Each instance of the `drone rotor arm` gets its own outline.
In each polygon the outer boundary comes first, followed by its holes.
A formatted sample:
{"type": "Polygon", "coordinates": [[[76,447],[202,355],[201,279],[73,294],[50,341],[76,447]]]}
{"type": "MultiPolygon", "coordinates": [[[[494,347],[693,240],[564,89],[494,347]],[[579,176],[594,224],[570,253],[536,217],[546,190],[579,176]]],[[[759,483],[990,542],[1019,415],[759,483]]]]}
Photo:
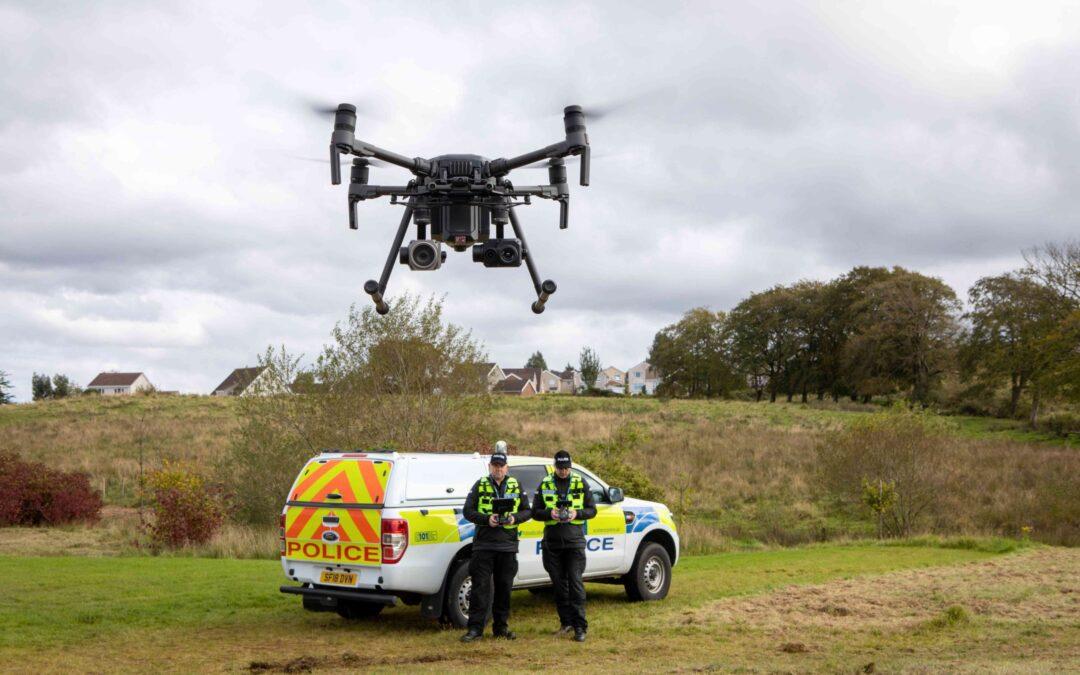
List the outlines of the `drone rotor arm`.
{"type": "Polygon", "coordinates": [[[572,152],[572,148],[565,140],[543,148],[509,159],[502,158],[494,160],[490,163],[490,173],[494,176],[502,176],[511,171],[545,159],[559,158],[569,156],[572,152]]]}

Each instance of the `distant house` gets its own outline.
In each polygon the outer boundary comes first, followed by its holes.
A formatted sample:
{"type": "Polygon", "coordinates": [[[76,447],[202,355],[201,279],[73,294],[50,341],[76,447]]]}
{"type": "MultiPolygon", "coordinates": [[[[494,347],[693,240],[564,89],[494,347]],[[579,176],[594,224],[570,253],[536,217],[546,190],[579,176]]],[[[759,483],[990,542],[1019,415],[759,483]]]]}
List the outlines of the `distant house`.
{"type": "Polygon", "coordinates": [[[566,394],[574,394],[579,392],[584,389],[584,382],[579,371],[570,368],[564,371],[555,371],[554,373],[559,379],[559,385],[558,392],[566,394]]]}
{"type": "Polygon", "coordinates": [[[95,391],[103,395],[130,395],[142,390],[152,390],[153,386],[145,375],[140,372],[130,373],[104,372],[99,374],[86,386],[86,390],[95,391]]]}
{"type": "Polygon", "coordinates": [[[600,371],[594,384],[595,388],[606,390],[616,393],[625,393],[626,376],[625,372],[613,366],[610,366],[600,371]]]}
{"type": "Polygon", "coordinates": [[[537,394],[536,389],[531,379],[524,379],[516,375],[511,374],[495,385],[491,392],[498,394],[528,397],[537,394]]]}
{"type": "Polygon", "coordinates": [[[496,363],[481,363],[480,366],[483,372],[487,382],[488,390],[492,390],[497,384],[506,378],[506,373],[496,363]]]}
{"type": "Polygon", "coordinates": [[[503,368],[502,371],[507,376],[513,375],[523,380],[530,380],[533,384],[536,393],[558,393],[560,389],[560,377],[556,374],[546,369],[534,368],[503,368]]]}
{"type": "Polygon", "coordinates": [[[260,380],[266,370],[265,365],[255,367],[247,367],[234,369],[215,389],[212,393],[213,396],[232,396],[245,395],[269,388],[256,385],[260,380]]]}
{"type": "Polygon", "coordinates": [[[646,361],[642,361],[629,369],[627,372],[627,380],[629,387],[629,393],[632,395],[653,395],[661,381],[658,372],[646,361]]]}

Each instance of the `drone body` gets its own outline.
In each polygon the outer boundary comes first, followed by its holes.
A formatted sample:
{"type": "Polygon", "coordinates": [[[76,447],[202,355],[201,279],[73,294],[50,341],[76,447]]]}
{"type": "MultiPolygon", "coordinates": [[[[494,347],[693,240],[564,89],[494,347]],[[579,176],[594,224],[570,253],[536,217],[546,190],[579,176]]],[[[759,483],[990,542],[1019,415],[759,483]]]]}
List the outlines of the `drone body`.
{"type": "Polygon", "coordinates": [[[518,267],[525,262],[538,297],[531,310],[540,314],[557,285],[551,280],[541,282],[514,208],[530,204],[533,197],[555,200],[560,203],[560,229],[568,227],[569,192],[564,157],[580,156],[580,185],[588,186],[590,151],[581,106],[570,106],[564,109],[565,140],[515,158],[490,160],[474,154],[447,154],[428,159],[405,157],[355,139],[356,108],[349,104],[339,104],[335,114],[335,126],[330,145],[332,185],[340,184],[340,154],[356,155],[350,173],[348,200],[350,228],[357,229],[356,205],[361,201],[390,195],[392,202],[406,207],[379,281],[368,280],[363,289],[371,296],[380,315],[390,310],[383,297],[395,261],[417,270],[437,270],[446,259],[445,246],[461,253],[471,247],[473,260],[487,267],[518,267]],[[369,185],[370,158],[408,169],[415,177],[403,186],[369,185]],[[510,171],[547,159],[548,185],[515,186],[506,178],[510,171]],[[416,227],[416,239],[403,246],[410,223],[416,227]],[[513,229],[513,237],[505,237],[507,224],[513,229]]]}

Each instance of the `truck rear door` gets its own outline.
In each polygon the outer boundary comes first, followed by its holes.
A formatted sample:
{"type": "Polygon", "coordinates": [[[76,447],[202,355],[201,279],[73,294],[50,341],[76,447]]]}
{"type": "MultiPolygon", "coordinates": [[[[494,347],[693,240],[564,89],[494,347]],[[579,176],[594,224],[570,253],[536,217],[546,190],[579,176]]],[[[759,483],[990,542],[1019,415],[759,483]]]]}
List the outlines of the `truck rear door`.
{"type": "Polygon", "coordinates": [[[386,460],[344,457],[339,459],[314,459],[304,467],[290,492],[286,507],[284,528],[285,538],[284,557],[291,560],[336,564],[347,567],[378,567],[381,563],[381,514],[393,463],[386,460]]]}

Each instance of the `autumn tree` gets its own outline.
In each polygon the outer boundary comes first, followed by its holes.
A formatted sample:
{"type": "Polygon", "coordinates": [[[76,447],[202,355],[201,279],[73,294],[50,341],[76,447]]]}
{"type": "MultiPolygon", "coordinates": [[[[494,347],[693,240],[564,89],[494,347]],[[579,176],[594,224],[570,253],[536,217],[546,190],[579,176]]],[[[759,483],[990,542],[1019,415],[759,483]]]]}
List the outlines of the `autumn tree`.
{"type": "Polygon", "coordinates": [[[393,302],[390,314],[379,316],[370,306],[350,308],[348,316],[333,329],[331,339],[308,372],[300,367],[300,358],[282,349],[269,349],[259,361],[268,371],[259,379],[260,395],[242,397],[238,404],[240,428],[227,460],[241,518],[256,522],[266,521],[279,508],[281,497],[305,459],[325,449],[389,449],[403,451],[470,451],[489,440],[491,404],[482,365],[486,355],[468,331],[443,320],[441,301],[404,295],[393,302]],[[307,383],[293,389],[291,383],[307,383]]]}
{"type": "Polygon", "coordinates": [[[980,279],[969,291],[969,299],[972,309],[964,316],[971,325],[964,337],[959,359],[965,374],[992,385],[1008,380],[1010,394],[1008,413],[1011,418],[1016,415],[1022,394],[1029,389],[1034,390],[1036,401],[1049,384],[1048,378],[1057,363],[1049,343],[1056,328],[1064,318],[1057,294],[1049,288],[1025,276],[1005,274],[980,279]]]}
{"type": "Polygon", "coordinates": [[[648,357],[649,364],[659,372],[662,379],[661,392],[669,395],[714,397],[724,395],[738,383],[726,353],[724,338],[725,314],[704,308],[696,308],[686,312],[677,323],[667,326],[656,334],[648,357]]]}
{"type": "Polygon", "coordinates": [[[795,303],[794,294],[787,288],[777,286],[769,290],[754,294],[740,303],[728,314],[725,333],[733,362],[738,370],[749,378],[761,380],[768,391],[771,403],[775,401],[778,393],[784,387],[789,365],[798,348],[797,329],[793,314],[795,303]]]}
{"type": "Polygon", "coordinates": [[[855,385],[863,395],[887,393],[895,389],[906,390],[909,400],[925,405],[929,403],[932,389],[952,364],[954,343],[958,328],[956,318],[961,308],[954,291],[940,279],[926,276],[900,268],[894,268],[887,278],[870,285],[854,308],[856,317],[855,333],[847,344],[848,362],[855,385]]]}

